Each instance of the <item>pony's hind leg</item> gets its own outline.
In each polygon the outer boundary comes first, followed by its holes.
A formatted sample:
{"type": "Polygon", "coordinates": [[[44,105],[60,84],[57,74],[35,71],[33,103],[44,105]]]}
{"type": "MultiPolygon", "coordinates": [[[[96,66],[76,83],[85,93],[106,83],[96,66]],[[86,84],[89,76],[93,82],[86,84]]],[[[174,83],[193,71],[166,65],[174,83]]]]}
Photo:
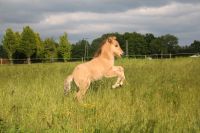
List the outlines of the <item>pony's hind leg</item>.
{"type": "Polygon", "coordinates": [[[81,102],[83,98],[89,87],[90,83],[90,81],[89,80],[85,80],[81,82],[78,82],[80,83],[75,82],[79,89],[77,93],[76,92],[76,97],[79,102],[81,102]]]}
{"type": "Polygon", "coordinates": [[[64,80],[64,94],[67,95],[71,88],[71,82],[73,81],[73,77],[74,76],[70,75],[64,80]]]}

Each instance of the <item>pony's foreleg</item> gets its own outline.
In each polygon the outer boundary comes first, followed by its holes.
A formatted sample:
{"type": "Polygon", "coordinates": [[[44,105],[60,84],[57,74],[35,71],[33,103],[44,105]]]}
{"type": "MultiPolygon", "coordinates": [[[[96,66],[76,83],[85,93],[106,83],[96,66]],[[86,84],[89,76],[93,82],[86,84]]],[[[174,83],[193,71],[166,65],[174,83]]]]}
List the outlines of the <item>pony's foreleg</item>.
{"type": "Polygon", "coordinates": [[[112,88],[116,88],[120,86],[120,84],[121,78],[119,77],[118,76],[117,80],[113,86],[112,84],[112,88]]]}
{"type": "Polygon", "coordinates": [[[118,77],[117,80],[113,86],[112,84],[112,88],[116,88],[117,87],[122,86],[125,79],[124,71],[123,67],[119,66],[114,66],[113,68],[108,71],[105,75],[105,77],[116,77],[117,76],[118,77]]]}
{"type": "Polygon", "coordinates": [[[122,86],[125,79],[125,76],[123,66],[120,73],[122,73],[120,75],[120,79],[121,79],[119,83],[120,85],[121,86],[122,86]]]}
{"type": "Polygon", "coordinates": [[[112,88],[116,88],[123,85],[123,83],[125,79],[125,77],[124,72],[118,72],[118,73],[117,77],[118,76],[117,80],[113,86],[112,84],[112,88]]]}
{"type": "Polygon", "coordinates": [[[71,88],[71,82],[73,81],[73,77],[74,76],[70,75],[65,79],[64,84],[64,94],[67,95],[71,88]]]}

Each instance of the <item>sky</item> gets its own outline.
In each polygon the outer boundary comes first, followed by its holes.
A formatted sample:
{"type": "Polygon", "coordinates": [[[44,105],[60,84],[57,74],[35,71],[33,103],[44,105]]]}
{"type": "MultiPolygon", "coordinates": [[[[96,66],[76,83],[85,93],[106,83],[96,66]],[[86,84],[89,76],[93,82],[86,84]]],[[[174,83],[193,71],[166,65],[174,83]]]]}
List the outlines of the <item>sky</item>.
{"type": "Polygon", "coordinates": [[[65,32],[67,32],[71,42],[74,43],[86,37],[90,41],[100,36],[105,33],[114,32],[124,33],[125,32],[138,32],[143,34],[148,33],[152,33],[157,36],[168,34],[178,36],[180,45],[189,45],[195,40],[200,40],[200,0],[0,0],[0,37],[1,39],[7,28],[11,28],[15,31],[21,32],[24,26],[30,25],[35,32],[39,32],[42,38],[51,37],[56,39],[65,32]]]}

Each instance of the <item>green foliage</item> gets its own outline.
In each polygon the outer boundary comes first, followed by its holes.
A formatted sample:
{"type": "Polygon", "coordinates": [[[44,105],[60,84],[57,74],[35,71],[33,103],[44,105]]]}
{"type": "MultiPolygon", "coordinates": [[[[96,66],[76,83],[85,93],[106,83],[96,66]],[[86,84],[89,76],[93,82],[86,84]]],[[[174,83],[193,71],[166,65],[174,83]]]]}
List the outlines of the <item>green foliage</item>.
{"type": "Polygon", "coordinates": [[[128,40],[129,45],[128,48],[129,46],[128,50],[130,51],[128,51],[130,55],[134,55],[137,54],[135,55],[144,54],[148,54],[148,46],[146,41],[144,37],[144,35],[134,32],[132,33],[125,33],[124,35],[124,39],[125,37],[127,41],[128,40]]]}
{"type": "Polygon", "coordinates": [[[69,42],[67,35],[67,33],[63,33],[65,34],[61,36],[60,35],[59,42],[58,52],[62,59],[63,58],[65,62],[67,60],[70,59],[71,55],[71,44],[69,42]]]}
{"type": "Polygon", "coordinates": [[[45,58],[51,59],[51,61],[54,61],[54,58],[58,57],[57,56],[57,49],[58,45],[53,38],[46,38],[44,41],[44,53],[43,53],[45,58]]]}
{"type": "Polygon", "coordinates": [[[20,53],[21,52],[25,55],[26,55],[28,63],[30,63],[30,58],[36,51],[36,43],[35,34],[33,30],[28,26],[27,26],[23,28],[23,31],[21,35],[21,39],[19,49],[20,53]]]}
{"type": "Polygon", "coordinates": [[[17,46],[17,38],[15,34],[12,30],[11,28],[8,28],[6,31],[5,35],[3,37],[3,41],[2,39],[3,46],[5,50],[7,53],[8,58],[11,59],[12,59],[12,56],[16,50],[17,46]]]}
{"type": "MultiPolygon", "coordinates": [[[[90,46],[88,41],[83,39],[83,40],[78,41],[76,44],[72,45],[72,58],[80,58],[84,57],[85,53],[85,46],[87,45],[88,48],[91,53],[91,50],[91,49],[95,47],[91,46],[90,46]]],[[[93,57],[91,56],[93,55],[89,54],[89,57],[93,57]]]]}
{"type": "Polygon", "coordinates": [[[7,58],[7,54],[3,46],[4,45],[0,45],[0,58],[7,58]]]}
{"type": "Polygon", "coordinates": [[[35,37],[36,49],[36,57],[39,58],[43,58],[44,51],[44,47],[41,37],[40,39],[40,34],[39,33],[35,33],[35,37]]]}
{"type": "Polygon", "coordinates": [[[172,54],[177,53],[178,49],[179,49],[178,42],[178,38],[175,36],[168,34],[167,35],[161,36],[162,42],[165,47],[166,45],[167,52],[165,53],[174,53],[172,54]]]}
{"type": "Polygon", "coordinates": [[[200,59],[184,58],[164,60],[129,60],[127,59],[117,60],[116,65],[122,65],[125,69],[126,81],[123,87],[116,89],[111,89],[111,85],[115,82],[116,79],[104,79],[92,83],[82,103],[78,103],[74,98],[77,89],[73,83],[72,90],[68,96],[63,96],[63,82],[67,75],[71,73],[73,69],[80,62],[74,63],[33,64],[31,65],[17,65],[9,66],[5,65],[0,67],[0,132],[64,132],[75,133],[79,132],[92,133],[94,132],[99,133],[115,132],[124,133],[154,133],[196,133],[200,132],[200,81],[200,73],[199,69],[200,59]]]}
{"type": "Polygon", "coordinates": [[[194,40],[194,41],[191,45],[191,47],[192,51],[200,53],[200,41],[194,40]]]}
{"type": "Polygon", "coordinates": [[[151,53],[154,54],[165,54],[167,51],[167,47],[165,46],[161,37],[159,37],[157,38],[152,41],[151,41],[150,45],[151,53]]]}
{"type": "Polygon", "coordinates": [[[155,39],[151,41],[150,45],[151,53],[154,54],[162,54],[177,53],[180,48],[178,45],[178,38],[172,35],[168,34],[163,36],[162,36],[155,39]]]}
{"type": "Polygon", "coordinates": [[[130,56],[139,55],[160,54],[165,54],[188,53],[200,53],[200,41],[196,40],[190,45],[184,46],[178,46],[178,38],[175,36],[170,34],[162,35],[157,37],[150,33],[143,34],[135,32],[126,32],[122,34],[116,32],[114,33],[108,33],[94,39],[91,44],[86,40],[80,40],[72,46],[69,41],[66,33],[60,36],[58,44],[53,38],[48,38],[44,40],[41,38],[39,33],[35,33],[29,26],[23,28],[23,33],[17,32],[13,32],[11,28],[7,29],[4,36],[2,40],[3,48],[0,49],[2,51],[0,57],[6,57],[10,59],[14,58],[15,59],[22,59],[27,58],[27,61],[30,62],[30,58],[40,58],[37,62],[41,62],[47,59],[60,58],[65,61],[71,59],[71,58],[80,59],[85,56],[85,46],[87,46],[87,50],[86,57],[92,58],[99,47],[103,40],[110,36],[116,36],[119,43],[124,52],[126,51],[126,40],[128,43],[128,53],[130,56]],[[6,55],[4,54],[6,50],[6,55]]]}
{"type": "Polygon", "coordinates": [[[144,38],[149,45],[156,37],[151,33],[146,33],[144,37],[144,38]]]}
{"type": "Polygon", "coordinates": [[[139,33],[133,32],[134,33],[126,32],[124,34],[114,33],[105,34],[100,37],[101,38],[94,39],[91,45],[90,50],[90,55],[93,55],[98,48],[102,41],[109,36],[116,36],[118,41],[120,44],[121,48],[125,51],[126,51],[126,41],[128,41],[128,51],[129,55],[140,55],[155,54],[159,54],[164,53],[162,54],[171,53],[177,53],[180,48],[178,45],[178,41],[177,37],[174,36],[169,34],[163,36],[157,37],[155,37],[152,33],[148,33],[144,35],[139,33]]]}
{"type": "Polygon", "coordinates": [[[21,34],[19,32],[15,32],[16,40],[17,47],[19,47],[21,38],[21,34]]]}

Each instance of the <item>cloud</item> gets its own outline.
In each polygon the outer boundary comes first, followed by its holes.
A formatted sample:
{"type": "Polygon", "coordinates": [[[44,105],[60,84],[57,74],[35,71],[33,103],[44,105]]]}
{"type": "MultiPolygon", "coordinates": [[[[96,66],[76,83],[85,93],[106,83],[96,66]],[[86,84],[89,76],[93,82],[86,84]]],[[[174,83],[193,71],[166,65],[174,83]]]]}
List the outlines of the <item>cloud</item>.
{"type": "Polygon", "coordinates": [[[61,0],[57,1],[53,0],[34,0],[30,1],[24,0],[9,0],[1,1],[3,0],[0,1],[0,5],[1,19],[5,21],[3,22],[14,23],[19,23],[24,22],[22,23],[38,22],[47,14],[65,12],[69,13],[72,12],[85,12],[104,13],[108,13],[123,12],[128,10],[137,8],[142,7],[158,7],[170,4],[172,2],[187,3],[191,3],[195,4],[200,2],[199,0],[189,0],[191,1],[185,0],[156,0],[152,1],[148,0],[142,0],[138,1],[134,0],[98,0],[92,1],[94,0],[61,0]]]}
{"type": "Polygon", "coordinates": [[[104,1],[97,0],[93,1],[89,0],[70,0],[66,1],[62,0],[56,1],[51,0],[47,1],[43,0],[44,1],[35,0],[32,2],[25,0],[8,0],[6,1],[0,1],[0,20],[1,26],[0,28],[1,34],[6,28],[11,27],[20,32],[25,25],[30,25],[35,31],[40,32],[43,37],[52,36],[56,38],[64,32],[68,32],[70,40],[77,41],[84,37],[88,37],[92,39],[104,33],[111,32],[131,32],[135,31],[144,33],[151,32],[157,35],[161,35],[169,33],[177,36],[180,40],[180,44],[186,44],[191,43],[194,39],[198,39],[200,32],[199,24],[200,18],[200,0],[192,0],[188,1],[184,0],[156,0],[152,1],[146,0],[137,1],[129,0],[125,1],[119,0],[102,0],[104,1]]]}

